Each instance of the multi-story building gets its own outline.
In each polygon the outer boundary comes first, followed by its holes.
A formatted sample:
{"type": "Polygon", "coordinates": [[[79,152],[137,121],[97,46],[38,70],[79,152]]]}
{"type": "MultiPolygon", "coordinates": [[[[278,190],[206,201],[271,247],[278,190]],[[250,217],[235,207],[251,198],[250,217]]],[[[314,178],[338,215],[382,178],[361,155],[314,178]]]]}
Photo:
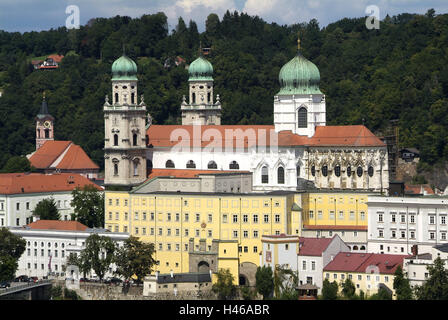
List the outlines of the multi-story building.
{"type": "Polygon", "coordinates": [[[278,236],[272,235],[262,236],[263,247],[261,264],[269,266],[273,269],[277,265],[282,265],[296,273],[298,277],[299,285],[308,284],[315,285],[320,294],[323,282],[322,275],[323,269],[339,252],[349,252],[350,249],[337,234],[331,238],[309,238],[283,234],[278,236]]]}
{"type": "Polygon", "coordinates": [[[303,225],[301,235],[305,237],[327,237],[331,238],[337,234],[350,248],[354,252],[367,252],[367,246],[368,213],[367,202],[369,193],[352,191],[337,191],[329,190],[325,191],[312,191],[302,194],[303,216],[303,225]]]}
{"type": "Polygon", "coordinates": [[[62,220],[69,220],[74,211],[71,205],[72,197],[72,191],[77,187],[82,188],[86,185],[91,185],[99,190],[103,190],[88,179],[78,174],[68,173],[52,174],[52,175],[33,173],[10,173],[6,174],[0,174],[0,226],[23,226],[33,221],[33,211],[38,203],[44,199],[53,198],[60,214],[62,220]]]}
{"type": "Polygon", "coordinates": [[[260,263],[260,254],[262,249],[261,236],[266,235],[279,235],[283,233],[289,234],[300,231],[300,194],[289,192],[255,193],[250,194],[177,192],[143,192],[137,188],[131,192],[105,191],[105,227],[114,232],[128,232],[146,242],[154,243],[156,251],[155,258],[159,263],[154,270],[164,273],[204,272],[210,270],[217,272],[219,268],[229,268],[238,282],[254,285],[256,268],[260,263]]]}
{"type": "Polygon", "coordinates": [[[406,274],[411,286],[421,286],[429,277],[429,272],[427,268],[428,266],[433,265],[435,259],[439,257],[443,260],[445,264],[445,268],[448,268],[448,244],[441,244],[433,247],[428,251],[420,253],[418,251],[418,246],[412,247],[413,255],[408,257],[404,259],[403,266],[403,270],[406,274]]]}
{"type": "Polygon", "coordinates": [[[368,228],[368,252],[394,254],[412,254],[412,245],[418,245],[419,251],[423,253],[429,252],[434,245],[448,243],[448,198],[444,197],[399,197],[369,196],[368,203],[368,217],[369,221],[368,228]]]}
{"type": "MultiPolygon", "coordinates": [[[[13,233],[23,238],[26,242],[26,248],[19,260],[16,275],[24,275],[41,277],[50,276],[62,279],[66,277],[66,266],[67,258],[72,254],[78,255],[85,247],[85,242],[88,237],[95,233],[101,236],[105,236],[109,237],[120,245],[129,237],[129,233],[114,233],[104,229],[92,229],[76,221],[44,220],[39,220],[24,227],[10,227],[9,230],[13,233]]],[[[115,266],[113,264],[105,276],[112,276],[115,266]]],[[[95,275],[93,271],[90,274],[95,275]]]]}
{"type": "Polygon", "coordinates": [[[378,292],[379,288],[383,287],[394,295],[393,284],[394,274],[398,265],[403,266],[403,261],[408,255],[375,254],[371,253],[339,253],[334,257],[332,261],[325,266],[323,270],[323,277],[331,282],[336,281],[341,289],[343,281],[349,278],[355,285],[357,295],[362,290],[368,296],[372,295],[378,292]]]}

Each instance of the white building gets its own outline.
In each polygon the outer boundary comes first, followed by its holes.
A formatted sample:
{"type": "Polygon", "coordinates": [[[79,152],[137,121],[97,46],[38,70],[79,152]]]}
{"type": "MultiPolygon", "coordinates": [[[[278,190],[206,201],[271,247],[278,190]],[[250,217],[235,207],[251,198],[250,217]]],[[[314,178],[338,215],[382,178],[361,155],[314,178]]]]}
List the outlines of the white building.
{"type": "Polygon", "coordinates": [[[71,219],[71,215],[74,211],[71,205],[72,197],[72,191],[77,187],[81,188],[88,184],[94,186],[99,190],[103,190],[86,178],[78,174],[68,173],[53,174],[23,173],[9,173],[7,174],[0,174],[0,227],[5,226],[9,227],[16,226],[22,226],[28,224],[34,220],[33,211],[38,203],[42,200],[52,198],[54,199],[62,220],[67,220],[71,219]]]}
{"type": "MultiPolygon", "coordinates": [[[[20,275],[35,276],[41,278],[45,276],[49,276],[62,279],[66,277],[65,271],[67,259],[71,253],[78,255],[85,247],[85,241],[91,235],[96,233],[100,236],[105,236],[109,237],[120,245],[129,237],[129,233],[120,233],[110,232],[105,229],[92,229],[76,221],[44,220],[39,220],[24,227],[10,227],[9,230],[13,233],[23,238],[26,242],[26,248],[18,262],[18,268],[16,272],[16,276],[20,275]]],[[[112,272],[107,272],[106,276],[112,276],[112,272]]],[[[111,265],[110,271],[115,267],[111,265]]],[[[95,276],[93,270],[91,275],[95,276]]]]}
{"type": "Polygon", "coordinates": [[[309,238],[283,234],[281,235],[265,235],[261,238],[263,249],[260,264],[271,267],[274,271],[276,265],[282,265],[296,273],[299,281],[298,285],[309,284],[316,285],[320,294],[323,282],[322,276],[323,268],[340,252],[350,252],[350,248],[342,240],[337,234],[331,238],[309,238]]]}
{"type": "Polygon", "coordinates": [[[448,244],[443,244],[432,247],[429,251],[419,253],[417,247],[413,247],[413,255],[404,259],[403,262],[403,270],[406,274],[411,286],[421,286],[429,277],[429,273],[427,267],[433,264],[435,259],[439,256],[445,263],[446,268],[448,268],[448,244]]]}
{"type": "Polygon", "coordinates": [[[448,198],[442,197],[399,197],[369,196],[368,201],[368,252],[376,253],[399,254],[412,254],[412,245],[418,245],[419,251],[423,253],[430,252],[431,248],[435,245],[448,243],[448,222],[447,218],[448,210],[448,198]]]}

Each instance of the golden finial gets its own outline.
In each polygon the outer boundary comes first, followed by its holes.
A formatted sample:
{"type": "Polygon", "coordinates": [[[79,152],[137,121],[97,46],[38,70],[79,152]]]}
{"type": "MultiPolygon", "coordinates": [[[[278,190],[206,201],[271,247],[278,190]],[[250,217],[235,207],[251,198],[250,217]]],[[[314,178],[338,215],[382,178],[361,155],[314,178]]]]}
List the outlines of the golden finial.
{"type": "Polygon", "coordinates": [[[300,33],[298,33],[298,40],[297,38],[298,50],[302,49],[301,48],[301,46],[300,33]]]}
{"type": "Polygon", "coordinates": [[[43,91],[43,100],[45,100],[45,91],[43,91]]]}

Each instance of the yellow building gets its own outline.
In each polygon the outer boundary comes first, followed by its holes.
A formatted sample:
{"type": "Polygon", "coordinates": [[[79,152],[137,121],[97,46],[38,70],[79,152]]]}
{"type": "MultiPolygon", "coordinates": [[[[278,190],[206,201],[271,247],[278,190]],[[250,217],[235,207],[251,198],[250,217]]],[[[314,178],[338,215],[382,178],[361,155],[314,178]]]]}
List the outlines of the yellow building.
{"type": "Polygon", "coordinates": [[[115,232],[128,232],[146,242],[155,243],[155,259],[159,262],[154,271],[165,273],[201,272],[211,269],[214,273],[220,268],[229,268],[235,278],[235,282],[255,284],[255,272],[260,263],[260,255],[262,248],[261,235],[299,234],[301,223],[301,193],[280,192],[245,194],[217,193],[192,193],[162,192],[140,193],[138,188],[133,191],[105,191],[105,228],[115,232]]]}
{"type": "Polygon", "coordinates": [[[362,192],[330,191],[323,190],[321,191],[307,192],[302,195],[303,223],[301,235],[307,237],[331,237],[338,234],[345,243],[354,251],[360,251],[365,252],[367,248],[368,211],[367,200],[370,193],[362,192]]]}
{"type": "Polygon", "coordinates": [[[393,287],[394,275],[395,271],[399,265],[403,266],[403,259],[408,256],[404,255],[374,254],[375,253],[338,253],[333,260],[324,267],[323,272],[323,279],[327,279],[331,282],[336,281],[339,286],[339,291],[342,291],[342,284],[348,277],[354,284],[356,289],[356,293],[359,294],[361,290],[368,296],[377,293],[380,287],[386,287],[386,290],[392,293],[394,298],[395,293],[393,287]]]}

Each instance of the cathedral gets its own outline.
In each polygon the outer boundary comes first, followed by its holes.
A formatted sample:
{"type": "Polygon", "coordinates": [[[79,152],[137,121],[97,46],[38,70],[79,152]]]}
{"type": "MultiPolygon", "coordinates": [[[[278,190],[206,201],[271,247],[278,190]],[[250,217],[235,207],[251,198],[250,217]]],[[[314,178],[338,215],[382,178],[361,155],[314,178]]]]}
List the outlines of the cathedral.
{"type": "Polygon", "coordinates": [[[105,185],[129,187],[139,185],[147,179],[151,169],[210,170],[248,171],[252,173],[254,192],[281,190],[327,189],[352,191],[387,192],[389,185],[388,157],[386,145],[364,125],[326,126],[326,99],[320,88],[320,73],[318,67],[303,56],[299,47],[296,56],[282,67],[279,74],[280,91],[273,97],[274,125],[221,125],[221,103],[219,94],[214,95],[213,65],[201,55],[189,65],[189,96],[181,101],[182,125],[152,125],[149,116],[147,123],[146,106],[142,95],[138,100],[137,87],[137,64],[124,54],[112,64],[112,101],[106,96],[104,107],[105,129],[105,185]]]}

